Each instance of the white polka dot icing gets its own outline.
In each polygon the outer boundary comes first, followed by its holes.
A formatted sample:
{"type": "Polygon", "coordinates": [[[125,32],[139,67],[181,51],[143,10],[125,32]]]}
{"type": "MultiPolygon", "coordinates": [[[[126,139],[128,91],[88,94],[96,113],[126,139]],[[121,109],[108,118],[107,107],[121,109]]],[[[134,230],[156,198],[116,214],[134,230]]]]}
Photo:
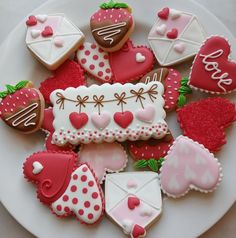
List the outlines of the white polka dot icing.
{"type": "Polygon", "coordinates": [[[97,44],[93,43],[85,42],[79,49],[77,52],[77,59],[80,64],[92,77],[103,82],[111,82],[112,78],[112,73],[109,61],[108,53],[104,52],[97,44]]]}

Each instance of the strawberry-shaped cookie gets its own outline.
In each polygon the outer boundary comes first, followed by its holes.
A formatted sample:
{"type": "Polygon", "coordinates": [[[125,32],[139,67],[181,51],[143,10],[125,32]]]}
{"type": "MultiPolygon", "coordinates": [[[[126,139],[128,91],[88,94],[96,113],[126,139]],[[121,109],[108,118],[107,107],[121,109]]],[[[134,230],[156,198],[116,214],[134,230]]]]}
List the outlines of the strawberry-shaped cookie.
{"type": "Polygon", "coordinates": [[[0,98],[2,98],[0,105],[0,116],[3,121],[9,126],[23,133],[27,134],[32,133],[38,130],[42,123],[43,119],[44,105],[44,101],[43,97],[40,92],[36,89],[32,87],[32,83],[28,81],[22,81],[14,86],[10,85],[6,85],[7,90],[0,93],[0,98]]]}
{"type": "Polygon", "coordinates": [[[23,167],[23,171],[26,179],[31,182],[35,183],[37,186],[37,195],[40,201],[49,206],[54,214],[60,217],[65,217],[74,214],[81,223],[90,224],[94,224],[102,217],[104,208],[104,200],[101,188],[93,172],[87,164],[77,164],[77,154],[66,152],[58,152],[46,151],[44,152],[39,152],[32,155],[26,160],[23,167]]]}
{"type": "Polygon", "coordinates": [[[71,60],[67,60],[66,62],[61,65],[58,69],[54,71],[54,76],[52,76],[48,78],[42,82],[39,89],[42,94],[44,97],[46,103],[50,104],[50,93],[57,89],[65,89],[69,87],[75,87],[75,88],[85,84],[85,79],[84,72],[80,65],[75,62],[71,60]]]}
{"type": "Polygon", "coordinates": [[[177,106],[182,106],[186,103],[186,99],[185,95],[191,93],[191,90],[187,85],[188,80],[182,77],[179,71],[173,69],[167,68],[159,68],[150,72],[143,77],[139,82],[146,83],[146,84],[152,81],[158,81],[162,82],[165,88],[165,93],[164,91],[163,98],[165,99],[165,103],[164,108],[166,111],[170,111],[174,110],[177,106]]]}
{"type": "Polygon", "coordinates": [[[103,83],[110,83],[112,80],[112,73],[109,61],[109,57],[107,52],[106,52],[96,44],[94,43],[85,42],[82,46],[78,49],[76,57],[79,63],[89,75],[103,83]]]}
{"type": "Polygon", "coordinates": [[[132,32],[134,28],[134,21],[131,12],[131,8],[127,4],[115,2],[111,0],[109,3],[104,3],[100,5],[100,9],[91,17],[90,21],[90,25],[93,36],[96,41],[105,51],[109,52],[113,52],[119,50],[124,44],[128,39],[132,32]]]}

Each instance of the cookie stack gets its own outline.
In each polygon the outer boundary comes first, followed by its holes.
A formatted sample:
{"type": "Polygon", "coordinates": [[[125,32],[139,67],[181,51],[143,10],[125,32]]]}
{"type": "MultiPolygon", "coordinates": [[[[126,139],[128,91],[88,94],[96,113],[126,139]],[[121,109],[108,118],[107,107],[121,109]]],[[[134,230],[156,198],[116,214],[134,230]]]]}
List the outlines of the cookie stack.
{"type": "Polygon", "coordinates": [[[225,128],[236,120],[235,104],[219,95],[234,92],[236,85],[236,64],[229,60],[230,43],[222,36],[207,36],[196,15],[167,7],[157,12],[157,18],[147,37],[150,46],[133,44],[131,37],[135,29],[135,21],[129,4],[111,1],[100,5],[99,10],[90,17],[90,29],[95,42],[88,42],[80,29],[63,14],[39,15],[32,15],[27,18],[26,46],[35,58],[52,72],[52,76],[42,81],[38,90],[29,80],[21,81],[15,85],[6,85],[6,90],[0,92],[0,117],[7,125],[20,132],[27,134],[42,130],[46,133],[44,149],[29,156],[23,164],[23,173],[26,179],[37,186],[37,197],[44,204],[58,217],[74,216],[83,224],[91,225],[99,222],[105,214],[123,229],[124,233],[133,238],[140,238],[146,236],[146,229],[158,219],[162,211],[162,197],[167,196],[176,199],[185,195],[192,189],[205,193],[213,192],[222,181],[222,167],[213,153],[219,151],[226,142],[225,128]],[[171,111],[176,111],[179,124],[184,133],[175,139],[165,119],[171,111]],[[194,58],[188,77],[183,77],[175,66],[194,58]],[[210,97],[185,105],[193,90],[208,93],[210,97]],[[134,161],[133,166],[137,171],[124,171],[127,165],[129,155],[134,161]]]}

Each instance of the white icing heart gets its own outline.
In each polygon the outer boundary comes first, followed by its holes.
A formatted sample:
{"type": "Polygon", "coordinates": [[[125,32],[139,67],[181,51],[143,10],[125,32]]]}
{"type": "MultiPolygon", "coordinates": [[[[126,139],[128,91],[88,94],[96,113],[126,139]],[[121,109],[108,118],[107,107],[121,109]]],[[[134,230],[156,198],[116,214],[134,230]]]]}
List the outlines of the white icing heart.
{"type": "Polygon", "coordinates": [[[43,169],[43,166],[40,162],[36,161],[33,163],[33,169],[32,173],[36,175],[40,173],[43,169]]]}
{"type": "Polygon", "coordinates": [[[41,32],[40,30],[32,29],[31,32],[32,39],[33,37],[34,39],[40,36],[41,32]]]}
{"type": "Polygon", "coordinates": [[[173,9],[171,9],[170,12],[170,14],[169,14],[172,20],[174,20],[180,17],[182,13],[183,12],[173,9]]]}
{"type": "Polygon", "coordinates": [[[44,23],[47,19],[48,17],[49,16],[40,14],[36,16],[37,20],[41,22],[42,23],[44,23]]]}
{"type": "Polygon", "coordinates": [[[152,209],[147,206],[144,206],[140,211],[140,216],[145,217],[149,217],[153,215],[153,211],[151,210],[152,209]]]}
{"type": "Polygon", "coordinates": [[[183,43],[178,43],[173,46],[175,47],[173,47],[176,52],[182,54],[184,52],[185,48],[185,44],[183,43]]]}
{"type": "Polygon", "coordinates": [[[55,46],[59,47],[63,47],[64,43],[65,42],[61,39],[60,38],[56,38],[54,41],[55,46]]]}
{"type": "Polygon", "coordinates": [[[145,61],[146,59],[146,57],[140,53],[137,53],[136,56],[136,62],[141,63],[145,61]]]}
{"type": "Polygon", "coordinates": [[[128,219],[124,219],[122,222],[123,230],[125,234],[130,235],[132,231],[133,225],[133,221],[132,221],[128,219]]]}
{"type": "Polygon", "coordinates": [[[166,32],[167,28],[168,27],[164,24],[161,25],[156,27],[156,31],[158,34],[163,36],[166,32]]]}

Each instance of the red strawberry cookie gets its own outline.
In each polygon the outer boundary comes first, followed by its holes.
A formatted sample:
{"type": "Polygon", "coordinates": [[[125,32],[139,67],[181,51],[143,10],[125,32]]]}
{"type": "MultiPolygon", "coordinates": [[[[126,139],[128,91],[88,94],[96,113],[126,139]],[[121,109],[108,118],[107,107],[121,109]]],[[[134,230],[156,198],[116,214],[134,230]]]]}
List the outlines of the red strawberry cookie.
{"type": "Polygon", "coordinates": [[[100,220],[103,214],[104,208],[104,200],[101,188],[93,172],[87,164],[83,164],[77,165],[77,155],[73,153],[46,151],[48,152],[39,152],[32,155],[25,161],[23,168],[25,178],[37,185],[37,192],[39,200],[50,207],[53,213],[60,217],[65,217],[74,214],[81,223],[89,224],[93,224],[100,220]]]}
{"type": "Polygon", "coordinates": [[[56,70],[54,72],[54,76],[52,76],[48,78],[42,82],[39,89],[40,91],[43,95],[46,102],[46,103],[50,104],[50,93],[57,89],[65,89],[69,87],[75,87],[75,88],[85,84],[85,79],[84,72],[80,66],[80,65],[75,62],[71,60],[68,60],[56,70]]]}
{"type": "Polygon", "coordinates": [[[43,119],[44,105],[44,101],[43,97],[40,92],[36,89],[32,87],[32,83],[28,81],[22,81],[14,86],[10,85],[6,85],[7,90],[0,93],[0,98],[2,98],[0,105],[0,116],[3,121],[9,126],[23,133],[28,134],[37,131],[40,127],[42,123],[43,119]]]}
{"type": "Polygon", "coordinates": [[[94,43],[85,42],[82,46],[78,49],[76,57],[80,65],[84,68],[87,73],[96,79],[104,83],[110,83],[112,80],[112,73],[109,61],[108,53],[106,52],[96,44],[94,43]]]}
{"type": "Polygon", "coordinates": [[[224,130],[227,127],[236,120],[236,114],[235,103],[232,103],[227,99],[217,97],[215,98],[209,98],[201,100],[197,102],[190,103],[177,111],[178,115],[178,121],[180,126],[183,130],[185,135],[203,145],[212,152],[218,151],[226,142],[224,130]]]}
{"type": "Polygon", "coordinates": [[[113,52],[119,50],[126,42],[133,31],[134,27],[134,21],[131,12],[131,8],[127,4],[115,2],[111,0],[109,3],[104,3],[100,5],[100,9],[91,17],[90,21],[90,25],[93,36],[96,41],[105,51],[109,52],[113,52]]]}
{"type": "Polygon", "coordinates": [[[158,81],[162,82],[165,88],[165,93],[164,91],[163,98],[165,99],[165,103],[164,108],[166,111],[170,111],[174,110],[177,106],[182,106],[186,103],[186,99],[185,95],[191,93],[191,90],[187,85],[188,80],[186,78],[182,78],[182,76],[180,72],[174,69],[164,68],[159,68],[150,72],[143,77],[140,81],[141,82],[146,84],[152,81],[158,81]]]}
{"type": "Polygon", "coordinates": [[[195,58],[190,75],[189,84],[193,88],[201,90],[201,91],[219,94],[224,93],[229,93],[232,91],[236,90],[236,63],[229,59],[229,56],[231,52],[231,47],[227,39],[223,37],[217,36],[210,36],[203,44],[196,57],[195,58]]]}
{"type": "Polygon", "coordinates": [[[122,84],[134,81],[139,79],[142,77],[152,69],[155,61],[154,56],[151,50],[145,46],[134,46],[132,42],[133,41],[128,40],[121,50],[109,54],[109,59],[113,75],[114,81],[116,83],[122,83],[122,84]]]}

